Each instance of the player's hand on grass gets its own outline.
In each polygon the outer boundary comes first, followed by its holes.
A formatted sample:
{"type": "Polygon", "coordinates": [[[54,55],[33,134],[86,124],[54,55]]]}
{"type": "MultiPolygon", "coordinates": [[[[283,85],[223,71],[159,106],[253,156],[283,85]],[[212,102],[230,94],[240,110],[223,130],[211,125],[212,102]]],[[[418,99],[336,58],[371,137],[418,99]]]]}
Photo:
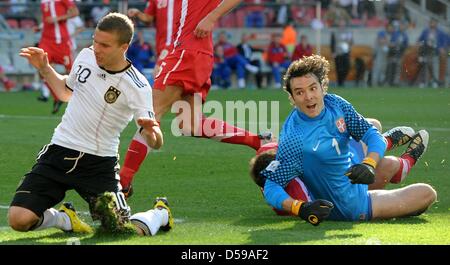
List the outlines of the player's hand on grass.
{"type": "Polygon", "coordinates": [[[326,200],[319,199],[314,201],[310,202],[299,201],[297,200],[293,202],[292,207],[292,212],[297,215],[302,219],[306,221],[315,226],[319,225],[323,221],[328,217],[331,211],[335,207],[332,203],[326,200]]]}
{"type": "Polygon", "coordinates": [[[375,170],[376,162],[372,159],[367,158],[363,160],[363,163],[354,165],[347,170],[345,174],[351,181],[352,184],[370,184],[374,183],[375,179],[375,170]]]}
{"type": "Polygon", "coordinates": [[[148,145],[153,149],[159,149],[163,144],[163,136],[158,124],[157,121],[149,118],[139,118],[137,121],[138,125],[142,127],[141,133],[146,140],[148,145]]]}

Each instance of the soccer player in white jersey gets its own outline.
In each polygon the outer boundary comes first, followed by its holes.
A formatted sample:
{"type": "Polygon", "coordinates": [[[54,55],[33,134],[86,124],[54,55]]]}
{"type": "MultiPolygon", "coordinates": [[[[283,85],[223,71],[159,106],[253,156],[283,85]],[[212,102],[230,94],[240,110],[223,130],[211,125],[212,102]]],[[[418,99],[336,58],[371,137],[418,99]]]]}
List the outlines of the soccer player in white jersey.
{"type": "Polygon", "coordinates": [[[122,215],[136,225],[136,229],[140,234],[153,235],[161,228],[168,230],[173,226],[173,220],[165,198],[157,198],[154,209],[130,216],[119,182],[117,154],[120,134],[133,117],[140,127],[142,136],[152,148],[159,149],[163,143],[162,133],[154,117],[151,88],[147,81],[131,64],[125,56],[133,35],[133,23],[124,14],[112,13],[103,18],[97,25],[93,38],[93,46],[82,50],[77,58],[69,75],[59,75],[49,64],[47,53],[43,49],[31,47],[22,49],[20,55],[26,58],[40,73],[45,80],[54,88],[60,99],[69,102],[61,122],[55,130],[50,144],[44,146],[37,156],[36,163],[30,172],[25,175],[17,190],[9,209],[9,224],[16,231],[26,231],[56,227],[65,231],[82,232],[91,232],[92,228],[78,218],[71,203],[64,203],[59,210],[52,208],[63,200],[67,190],[74,189],[90,206],[92,217],[102,217],[95,207],[97,199],[104,194],[115,194],[116,206],[122,215]]]}

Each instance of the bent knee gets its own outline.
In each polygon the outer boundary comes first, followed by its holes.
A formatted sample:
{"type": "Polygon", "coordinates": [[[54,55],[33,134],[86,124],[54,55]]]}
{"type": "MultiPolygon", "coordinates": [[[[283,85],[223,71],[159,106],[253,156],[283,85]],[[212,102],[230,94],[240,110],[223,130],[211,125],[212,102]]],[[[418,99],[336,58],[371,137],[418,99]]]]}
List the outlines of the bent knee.
{"type": "Polygon", "coordinates": [[[436,191],[431,185],[425,184],[427,187],[428,192],[427,190],[428,195],[427,193],[428,200],[430,203],[430,204],[434,203],[437,199],[437,193],[436,191]]]}
{"type": "Polygon", "coordinates": [[[36,224],[39,220],[39,219],[35,214],[30,211],[26,209],[22,209],[18,207],[12,207],[9,209],[8,216],[8,221],[11,228],[16,231],[24,232],[29,231],[32,226],[36,224]],[[32,214],[28,213],[31,212],[32,214]]]}
{"type": "Polygon", "coordinates": [[[415,184],[420,190],[423,198],[427,203],[429,205],[433,204],[437,199],[437,193],[436,191],[431,185],[423,183],[417,183],[419,184],[415,184]]]}
{"type": "Polygon", "coordinates": [[[367,121],[373,125],[381,134],[382,131],[382,126],[380,121],[376,119],[372,118],[368,118],[367,121]]]}
{"type": "Polygon", "coordinates": [[[29,231],[32,225],[29,221],[22,218],[19,218],[9,217],[9,224],[12,229],[16,231],[23,232],[29,231]]]}

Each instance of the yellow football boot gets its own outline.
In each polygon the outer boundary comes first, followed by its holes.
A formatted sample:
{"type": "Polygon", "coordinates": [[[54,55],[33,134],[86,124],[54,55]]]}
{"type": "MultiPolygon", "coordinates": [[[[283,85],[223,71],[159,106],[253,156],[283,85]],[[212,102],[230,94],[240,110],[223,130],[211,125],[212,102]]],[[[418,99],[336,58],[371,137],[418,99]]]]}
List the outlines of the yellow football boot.
{"type": "Polygon", "coordinates": [[[168,224],[164,226],[163,225],[160,229],[164,231],[168,231],[173,228],[174,224],[174,219],[171,213],[171,211],[169,207],[168,201],[166,197],[157,197],[155,200],[154,209],[159,209],[163,208],[167,210],[168,212],[168,224]]]}
{"type": "Polygon", "coordinates": [[[79,218],[74,208],[73,204],[69,202],[66,202],[61,205],[59,211],[64,212],[67,214],[70,220],[72,226],[72,230],[66,232],[86,233],[93,233],[93,230],[91,226],[90,226],[79,218]]]}

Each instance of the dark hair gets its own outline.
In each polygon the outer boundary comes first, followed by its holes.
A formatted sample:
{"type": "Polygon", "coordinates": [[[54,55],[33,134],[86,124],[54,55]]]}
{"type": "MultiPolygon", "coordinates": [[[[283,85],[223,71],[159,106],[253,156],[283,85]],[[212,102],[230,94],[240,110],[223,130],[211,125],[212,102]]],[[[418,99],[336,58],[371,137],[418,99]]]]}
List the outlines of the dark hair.
{"type": "Polygon", "coordinates": [[[110,13],[102,18],[98,23],[96,29],[102,31],[111,33],[115,32],[118,36],[118,40],[120,45],[125,44],[130,44],[134,34],[134,25],[132,21],[126,16],[120,13],[113,12],[115,13],[110,13]]]}
{"type": "Polygon", "coordinates": [[[259,187],[263,188],[266,180],[266,178],[259,173],[266,168],[276,157],[276,151],[273,149],[271,149],[267,151],[255,156],[250,160],[249,164],[250,168],[249,172],[252,179],[259,187]]]}
{"type": "Polygon", "coordinates": [[[329,81],[328,74],[330,69],[330,65],[328,61],[324,57],[317,55],[311,55],[294,61],[291,63],[285,74],[283,78],[284,84],[284,90],[292,95],[291,85],[290,82],[293,78],[300,77],[304,76],[308,74],[313,74],[317,77],[318,81],[326,93],[328,86],[329,81]]]}

